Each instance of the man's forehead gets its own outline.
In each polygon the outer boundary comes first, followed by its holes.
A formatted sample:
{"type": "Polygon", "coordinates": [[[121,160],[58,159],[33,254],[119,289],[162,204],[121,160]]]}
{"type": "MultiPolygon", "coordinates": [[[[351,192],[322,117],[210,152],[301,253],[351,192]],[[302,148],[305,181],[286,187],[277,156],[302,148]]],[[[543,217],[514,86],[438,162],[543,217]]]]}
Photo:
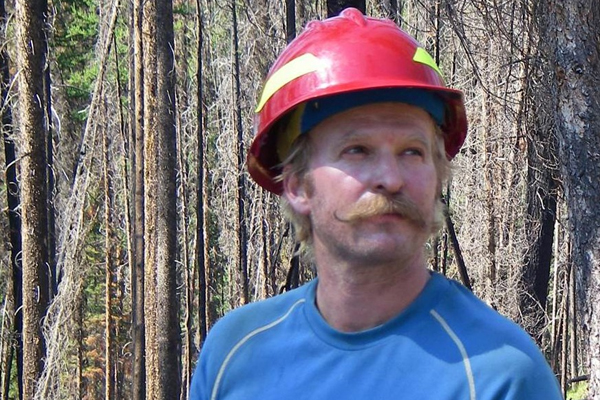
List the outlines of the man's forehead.
{"type": "Polygon", "coordinates": [[[379,129],[383,128],[393,130],[400,132],[419,132],[428,138],[436,130],[435,123],[429,114],[425,111],[417,107],[401,103],[382,103],[380,104],[373,104],[357,107],[332,116],[327,119],[313,129],[322,134],[324,130],[332,130],[341,131],[347,139],[352,139],[367,134],[375,128],[379,129]]]}

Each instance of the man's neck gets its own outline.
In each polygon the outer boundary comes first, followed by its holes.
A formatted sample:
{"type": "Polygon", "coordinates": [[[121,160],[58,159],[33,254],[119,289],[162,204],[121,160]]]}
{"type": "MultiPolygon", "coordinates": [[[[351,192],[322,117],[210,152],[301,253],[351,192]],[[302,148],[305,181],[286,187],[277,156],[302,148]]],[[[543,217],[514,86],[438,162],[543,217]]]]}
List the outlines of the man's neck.
{"type": "Polygon", "coordinates": [[[423,256],[408,265],[351,267],[329,264],[325,267],[318,267],[319,280],[317,288],[316,299],[317,307],[324,318],[334,329],[344,332],[356,332],[366,330],[385,323],[403,311],[422,291],[430,277],[423,256]]]}

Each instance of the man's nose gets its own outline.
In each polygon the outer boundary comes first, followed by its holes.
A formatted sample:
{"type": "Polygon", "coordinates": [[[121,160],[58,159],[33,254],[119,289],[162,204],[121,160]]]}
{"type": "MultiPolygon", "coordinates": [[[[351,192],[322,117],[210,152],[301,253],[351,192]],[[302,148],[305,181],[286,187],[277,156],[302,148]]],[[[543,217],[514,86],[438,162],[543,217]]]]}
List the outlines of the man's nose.
{"type": "Polygon", "coordinates": [[[377,159],[373,169],[373,190],[380,192],[386,192],[392,194],[398,193],[404,185],[404,172],[402,169],[398,158],[393,155],[380,155],[377,159]]]}

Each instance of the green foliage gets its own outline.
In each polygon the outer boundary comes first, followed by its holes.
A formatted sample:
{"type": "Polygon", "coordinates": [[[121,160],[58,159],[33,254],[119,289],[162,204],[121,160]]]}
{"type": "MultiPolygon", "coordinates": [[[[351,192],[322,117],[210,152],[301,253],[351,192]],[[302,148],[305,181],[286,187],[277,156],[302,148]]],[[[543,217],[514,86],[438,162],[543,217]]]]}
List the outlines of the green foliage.
{"type": "Polygon", "coordinates": [[[219,235],[219,230],[218,215],[209,209],[206,211],[208,233],[206,233],[209,241],[210,255],[209,265],[211,265],[210,274],[210,283],[212,293],[209,306],[211,310],[211,315],[222,316],[230,309],[227,296],[227,289],[231,283],[226,269],[229,263],[222,251],[220,251],[218,239],[219,235]]]}
{"type": "MultiPolygon", "coordinates": [[[[91,224],[83,253],[84,261],[85,265],[89,266],[85,277],[86,282],[83,288],[86,307],[84,319],[88,319],[93,318],[99,315],[104,315],[105,309],[104,296],[105,296],[104,259],[104,235],[100,221],[95,216],[89,219],[91,224]]],[[[90,214],[95,215],[98,205],[90,207],[90,214]]]]}
{"type": "Polygon", "coordinates": [[[57,11],[54,25],[55,29],[51,45],[56,58],[60,75],[65,85],[69,100],[81,103],[88,100],[97,71],[96,67],[92,66],[95,55],[95,44],[97,40],[99,25],[96,0],[63,0],[55,3],[57,11]]]}
{"type": "Polygon", "coordinates": [[[16,355],[14,351],[12,359],[12,364],[9,383],[8,398],[11,399],[15,399],[19,398],[18,393],[19,393],[18,386],[17,366],[16,355]]]}
{"type": "MultiPolygon", "coordinates": [[[[51,48],[56,64],[55,75],[59,76],[64,88],[64,93],[72,111],[70,117],[75,122],[82,123],[87,117],[87,109],[98,73],[97,46],[99,35],[99,8],[97,0],[61,0],[56,3],[56,19],[54,23],[54,33],[51,43],[51,48]]],[[[121,18],[117,24],[115,35],[117,45],[110,50],[117,52],[117,57],[111,56],[112,60],[118,59],[119,65],[118,73],[121,85],[127,81],[128,73],[127,53],[129,36],[126,18],[121,18]]],[[[107,79],[114,82],[116,72],[109,70],[107,79]]]]}
{"type": "Polygon", "coordinates": [[[569,390],[567,391],[567,395],[566,400],[583,400],[587,398],[587,393],[588,383],[584,381],[585,382],[580,382],[573,384],[569,390]]]}
{"type": "MultiPolygon", "coordinates": [[[[121,87],[126,87],[129,74],[129,66],[128,61],[130,44],[130,41],[134,39],[129,37],[129,29],[127,25],[127,18],[119,18],[115,28],[115,35],[116,47],[111,50],[116,51],[117,55],[116,58],[113,52],[111,58],[118,63],[118,76],[121,87]]],[[[122,101],[128,100],[128,96],[124,95],[122,101]]]]}
{"type": "Polygon", "coordinates": [[[183,3],[175,4],[173,6],[173,12],[174,16],[181,15],[179,16],[190,17],[194,17],[196,12],[196,8],[192,6],[189,2],[181,2],[183,3]]]}

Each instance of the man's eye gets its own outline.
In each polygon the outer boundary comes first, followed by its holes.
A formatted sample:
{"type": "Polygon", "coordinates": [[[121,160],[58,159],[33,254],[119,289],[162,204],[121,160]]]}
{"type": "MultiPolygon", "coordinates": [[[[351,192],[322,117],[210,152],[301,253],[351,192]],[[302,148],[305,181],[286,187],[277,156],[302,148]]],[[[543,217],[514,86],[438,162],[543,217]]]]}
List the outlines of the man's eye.
{"type": "Polygon", "coordinates": [[[404,151],[404,153],[408,155],[421,156],[423,156],[424,155],[424,151],[418,148],[411,148],[404,151]]]}
{"type": "Polygon", "coordinates": [[[366,147],[362,146],[353,146],[346,148],[344,151],[345,154],[365,154],[368,152],[367,151],[366,147]]]}

